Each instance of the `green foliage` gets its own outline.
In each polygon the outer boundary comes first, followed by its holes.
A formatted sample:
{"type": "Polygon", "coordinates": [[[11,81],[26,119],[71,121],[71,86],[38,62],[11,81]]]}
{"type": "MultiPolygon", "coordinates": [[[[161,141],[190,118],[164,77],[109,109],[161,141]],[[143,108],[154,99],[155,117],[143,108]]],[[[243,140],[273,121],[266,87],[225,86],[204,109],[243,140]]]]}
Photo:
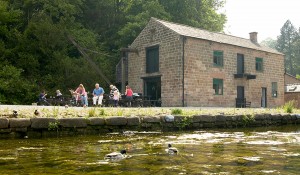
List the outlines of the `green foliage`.
{"type": "Polygon", "coordinates": [[[281,29],[281,33],[279,37],[278,35],[277,42],[277,50],[285,54],[285,65],[286,71],[292,75],[296,75],[296,73],[300,73],[300,68],[299,70],[300,62],[299,60],[300,56],[299,52],[300,40],[299,34],[296,29],[293,25],[290,20],[287,20],[281,29]],[[298,69],[297,71],[295,70],[298,69]]]}
{"type": "Polygon", "coordinates": [[[116,116],[123,116],[124,115],[124,111],[123,110],[119,110],[116,112],[116,116]]]}
{"type": "Polygon", "coordinates": [[[293,111],[296,105],[296,101],[292,100],[287,102],[286,102],[283,107],[284,111],[287,113],[293,113],[293,111]]]}
{"type": "Polygon", "coordinates": [[[248,126],[255,121],[254,114],[250,115],[243,115],[242,118],[243,123],[244,127],[247,126],[248,126]]]}
{"type": "Polygon", "coordinates": [[[189,126],[192,122],[192,121],[191,117],[187,116],[184,117],[180,120],[182,121],[176,121],[174,124],[175,126],[179,128],[179,130],[181,130],[189,126]]]}
{"type": "Polygon", "coordinates": [[[175,108],[177,109],[172,109],[171,112],[172,115],[182,115],[183,113],[182,109],[181,109],[175,108]]]}
{"type": "Polygon", "coordinates": [[[226,15],[217,13],[217,10],[224,6],[225,2],[224,0],[207,0],[203,1],[195,0],[185,0],[187,1],[179,0],[159,0],[165,9],[171,16],[171,20],[175,22],[192,26],[204,29],[211,31],[221,32],[223,30],[226,20],[226,15]]]}
{"type": "Polygon", "coordinates": [[[96,115],[96,108],[91,108],[88,112],[88,117],[95,117],[96,115]]]}
{"type": "Polygon", "coordinates": [[[105,110],[104,109],[100,109],[99,114],[101,116],[107,115],[105,113],[105,110]]]}
{"type": "Polygon", "coordinates": [[[53,117],[57,118],[59,114],[59,107],[55,107],[54,105],[52,113],[53,115],[53,117]]]}
{"type": "Polygon", "coordinates": [[[276,49],[277,41],[271,38],[267,38],[260,43],[261,44],[265,46],[269,47],[273,49],[276,49]]]}
{"type": "Polygon", "coordinates": [[[223,6],[225,0],[208,0],[204,1],[194,0],[175,0],[171,1],[163,0],[138,0],[134,1],[130,0],[115,1],[99,0],[64,0],[58,1],[40,0],[12,1],[0,0],[0,72],[0,102],[4,104],[30,104],[36,101],[38,95],[41,90],[45,90],[49,96],[55,96],[55,89],[60,89],[64,95],[69,95],[68,89],[74,89],[78,84],[83,83],[88,91],[92,91],[96,82],[97,82],[108,91],[108,86],[103,79],[99,77],[95,70],[92,69],[90,64],[85,60],[75,46],[69,41],[67,36],[71,35],[78,44],[83,48],[99,69],[101,69],[110,81],[114,82],[115,65],[117,64],[120,58],[118,48],[129,46],[145,26],[151,17],[154,17],[162,19],[203,28],[212,31],[222,31],[226,20],[225,15],[216,13],[218,9],[223,6]]]}
{"type": "Polygon", "coordinates": [[[33,85],[21,76],[22,70],[15,67],[11,65],[1,65],[0,63],[0,102],[4,104],[15,104],[26,103],[27,100],[35,100],[32,98],[32,92],[35,88],[35,86],[33,85]]]}
{"type": "Polygon", "coordinates": [[[122,28],[118,33],[122,39],[118,45],[123,46],[132,42],[142,30],[150,19],[152,17],[154,17],[162,19],[170,19],[170,15],[166,12],[163,6],[157,1],[133,1],[133,2],[128,9],[129,14],[127,17],[128,22],[122,28]]]}
{"type": "Polygon", "coordinates": [[[59,122],[57,121],[53,122],[49,122],[48,130],[51,131],[58,131],[59,127],[59,122]]]}

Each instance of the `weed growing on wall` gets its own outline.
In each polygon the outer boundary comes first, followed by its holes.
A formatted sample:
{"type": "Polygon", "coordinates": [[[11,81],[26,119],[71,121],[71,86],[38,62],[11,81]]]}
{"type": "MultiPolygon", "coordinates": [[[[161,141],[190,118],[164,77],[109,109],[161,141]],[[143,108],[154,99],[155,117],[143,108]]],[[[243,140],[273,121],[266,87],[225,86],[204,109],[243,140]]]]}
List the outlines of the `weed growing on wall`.
{"type": "Polygon", "coordinates": [[[175,122],[175,126],[179,128],[179,130],[181,130],[185,128],[191,124],[192,122],[192,118],[187,116],[185,116],[181,121],[175,122]]]}
{"type": "Polygon", "coordinates": [[[248,126],[255,121],[255,119],[254,114],[250,115],[243,115],[242,118],[244,128],[246,126],[248,126]]]}
{"type": "Polygon", "coordinates": [[[53,122],[49,122],[48,129],[50,131],[58,131],[59,127],[59,122],[57,121],[53,122]]]}

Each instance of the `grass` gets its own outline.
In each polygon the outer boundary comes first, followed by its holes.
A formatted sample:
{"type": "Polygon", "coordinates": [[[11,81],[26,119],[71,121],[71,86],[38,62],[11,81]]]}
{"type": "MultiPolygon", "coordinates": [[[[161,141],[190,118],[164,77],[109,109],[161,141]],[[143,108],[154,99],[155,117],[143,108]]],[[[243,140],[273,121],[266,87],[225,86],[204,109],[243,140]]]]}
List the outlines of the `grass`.
{"type": "Polygon", "coordinates": [[[171,112],[172,115],[182,115],[183,114],[182,109],[174,108],[176,109],[172,109],[171,112]]]}
{"type": "Polygon", "coordinates": [[[97,113],[96,108],[92,108],[90,109],[89,109],[88,113],[88,117],[96,117],[97,113]]]}
{"type": "Polygon", "coordinates": [[[283,107],[284,111],[287,113],[293,113],[293,111],[296,105],[296,103],[293,99],[292,101],[289,101],[286,103],[285,104],[283,107]]]}
{"type": "Polygon", "coordinates": [[[83,116],[92,117],[96,117],[119,116],[154,116],[171,115],[169,114],[176,115],[189,116],[206,114],[207,115],[217,115],[221,114],[228,115],[252,115],[266,113],[286,113],[290,112],[295,113],[300,113],[300,109],[292,108],[292,112],[290,109],[290,105],[286,105],[289,107],[273,108],[272,109],[266,108],[218,108],[170,108],[108,108],[91,108],[71,107],[67,108],[61,107],[41,107],[43,106],[18,107],[10,106],[9,108],[1,107],[0,112],[0,117],[2,116],[4,117],[12,113],[13,110],[18,110],[18,118],[31,118],[36,116],[32,113],[36,110],[35,109],[39,110],[41,114],[40,117],[70,118],[73,117],[85,117],[83,116]]]}

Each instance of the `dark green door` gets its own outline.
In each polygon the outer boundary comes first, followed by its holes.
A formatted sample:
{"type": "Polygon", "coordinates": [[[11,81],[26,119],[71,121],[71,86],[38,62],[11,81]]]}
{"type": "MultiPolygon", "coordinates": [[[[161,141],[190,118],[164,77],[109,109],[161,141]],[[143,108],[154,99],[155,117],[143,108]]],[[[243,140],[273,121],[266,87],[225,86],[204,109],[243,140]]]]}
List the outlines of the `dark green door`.
{"type": "Polygon", "coordinates": [[[144,91],[145,97],[146,95],[148,99],[151,100],[153,105],[158,106],[158,102],[156,102],[161,100],[161,79],[160,77],[156,77],[154,78],[145,78],[144,81],[144,91]]]}
{"type": "Polygon", "coordinates": [[[244,86],[237,86],[237,94],[236,103],[236,107],[240,107],[238,108],[243,107],[245,107],[245,103],[244,105],[245,100],[244,97],[245,99],[244,94],[244,86]]]}
{"type": "Polygon", "coordinates": [[[262,87],[264,88],[262,88],[261,103],[261,107],[266,108],[267,106],[267,88],[262,87]]]}

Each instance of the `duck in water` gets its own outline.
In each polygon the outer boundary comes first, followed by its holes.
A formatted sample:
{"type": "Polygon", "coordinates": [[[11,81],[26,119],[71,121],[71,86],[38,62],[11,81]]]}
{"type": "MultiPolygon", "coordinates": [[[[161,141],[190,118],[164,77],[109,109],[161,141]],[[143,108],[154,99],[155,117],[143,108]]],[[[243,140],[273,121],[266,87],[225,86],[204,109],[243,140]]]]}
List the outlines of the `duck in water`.
{"type": "Polygon", "coordinates": [[[169,144],[168,145],[168,149],[167,147],[166,152],[169,154],[173,154],[171,155],[175,154],[179,154],[177,153],[179,152],[177,148],[171,146],[173,145],[169,144]]]}
{"type": "Polygon", "coordinates": [[[105,155],[104,159],[107,160],[120,160],[126,158],[126,150],[121,150],[120,152],[116,152],[110,153],[105,155]]]}

